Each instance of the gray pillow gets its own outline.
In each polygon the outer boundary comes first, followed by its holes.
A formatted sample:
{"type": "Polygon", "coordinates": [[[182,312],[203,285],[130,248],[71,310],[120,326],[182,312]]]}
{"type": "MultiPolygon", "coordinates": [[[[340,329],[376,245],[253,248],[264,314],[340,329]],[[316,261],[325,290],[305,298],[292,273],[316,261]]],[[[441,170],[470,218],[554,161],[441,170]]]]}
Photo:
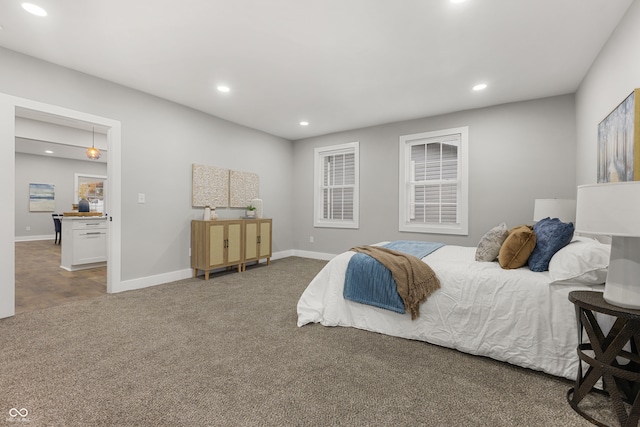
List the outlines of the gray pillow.
{"type": "Polygon", "coordinates": [[[509,232],[506,223],[503,222],[489,230],[481,239],[478,245],[475,256],[475,261],[488,262],[492,262],[497,259],[501,246],[507,237],[509,232]]]}

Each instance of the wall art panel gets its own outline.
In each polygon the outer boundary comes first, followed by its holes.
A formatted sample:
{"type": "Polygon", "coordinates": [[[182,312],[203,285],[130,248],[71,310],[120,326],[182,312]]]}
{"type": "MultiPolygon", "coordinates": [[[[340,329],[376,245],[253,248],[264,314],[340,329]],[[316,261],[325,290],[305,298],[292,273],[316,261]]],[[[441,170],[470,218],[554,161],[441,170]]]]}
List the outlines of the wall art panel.
{"type": "Polygon", "coordinates": [[[229,207],[229,170],[213,166],[209,166],[192,164],[192,207],[229,207]]]}
{"type": "Polygon", "coordinates": [[[257,174],[246,172],[234,171],[230,171],[230,207],[245,207],[251,204],[251,200],[259,197],[259,178],[257,174]]]}

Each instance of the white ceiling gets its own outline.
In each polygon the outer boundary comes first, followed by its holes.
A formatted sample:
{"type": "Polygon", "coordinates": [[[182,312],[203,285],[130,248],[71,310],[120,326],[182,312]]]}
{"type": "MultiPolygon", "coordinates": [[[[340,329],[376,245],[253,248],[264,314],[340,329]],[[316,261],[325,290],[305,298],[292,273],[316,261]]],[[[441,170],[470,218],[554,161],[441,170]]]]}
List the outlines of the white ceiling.
{"type": "Polygon", "coordinates": [[[21,153],[102,163],[107,163],[107,128],[100,125],[22,108],[16,108],[16,126],[15,151],[21,153]],[[87,148],[93,145],[101,150],[101,158],[89,160],[86,154],[87,148]]]}
{"type": "Polygon", "coordinates": [[[64,158],[99,163],[107,163],[107,154],[106,150],[101,150],[101,158],[94,160],[88,160],[86,153],[87,148],[57,143],[53,143],[48,141],[37,140],[21,138],[17,137],[15,140],[15,152],[22,153],[59,158],[64,158]],[[51,153],[47,153],[47,151],[52,151],[51,153]]]}
{"type": "Polygon", "coordinates": [[[444,0],[28,0],[48,10],[48,17],[36,17],[23,11],[20,0],[0,1],[0,46],[125,85],[265,132],[293,140],[355,128],[511,102],[575,92],[588,69],[633,0],[470,0],[456,5],[444,0]],[[483,82],[489,85],[484,92],[472,92],[471,86],[483,82]],[[215,89],[220,83],[230,86],[232,91],[224,95],[215,89]],[[308,120],[311,125],[301,128],[299,121],[308,120]]]}

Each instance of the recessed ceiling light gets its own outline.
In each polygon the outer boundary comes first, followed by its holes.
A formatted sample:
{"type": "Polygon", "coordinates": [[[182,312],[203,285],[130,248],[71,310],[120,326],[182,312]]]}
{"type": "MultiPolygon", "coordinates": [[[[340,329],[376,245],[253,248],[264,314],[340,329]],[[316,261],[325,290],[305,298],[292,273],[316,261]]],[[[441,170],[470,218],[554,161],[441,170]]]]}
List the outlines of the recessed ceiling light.
{"type": "Polygon", "coordinates": [[[486,89],[487,85],[487,84],[482,83],[484,84],[478,84],[474,86],[473,85],[473,90],[476,91],[478,91],[486,89]]]}
{"type": "Polygon", "coordinates": [[[308,126],[309,124],[309,122],[305,121],[301,121],[299,124],[302,126],[308,126]]]}
{"type": "Polygon", "coordinates": [[[31,3],[22,3],[22,7],[28,12],[37,16],[41,16],[42,17],[47,16],[47,12],[42,8],[38,6],[31,3]]]}
{"type": "Polygon", "coordinates": [[[221,86],[217,86],[217,90],[225,93],[230,91],[230,88],[228,86],[220,85],[221,86]]]}
{"type": "Polygon", "coordinates": [[[49,154],[53,154],[54,152],[50,150],[45,150],[45,153],[49,154]]]}

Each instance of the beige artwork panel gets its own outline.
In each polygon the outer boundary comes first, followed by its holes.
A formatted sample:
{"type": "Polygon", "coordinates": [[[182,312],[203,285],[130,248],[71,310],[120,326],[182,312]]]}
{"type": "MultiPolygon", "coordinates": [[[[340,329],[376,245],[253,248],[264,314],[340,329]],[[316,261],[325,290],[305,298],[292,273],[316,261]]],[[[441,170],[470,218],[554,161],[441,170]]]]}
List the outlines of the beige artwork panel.
{"type": "Polygon", "coordinates": [[[251,204],[251,200],[259,197],[259,178],[257,174],[253,173],[237,171],[232,170],[230,173],[230,207],[245,207],[251,204]]]}
{"type": "Polygon", "coordinates": [[[213,166],[209,166],[192,164],[192,207],[229,207],[229,170],[213,166]]]}

